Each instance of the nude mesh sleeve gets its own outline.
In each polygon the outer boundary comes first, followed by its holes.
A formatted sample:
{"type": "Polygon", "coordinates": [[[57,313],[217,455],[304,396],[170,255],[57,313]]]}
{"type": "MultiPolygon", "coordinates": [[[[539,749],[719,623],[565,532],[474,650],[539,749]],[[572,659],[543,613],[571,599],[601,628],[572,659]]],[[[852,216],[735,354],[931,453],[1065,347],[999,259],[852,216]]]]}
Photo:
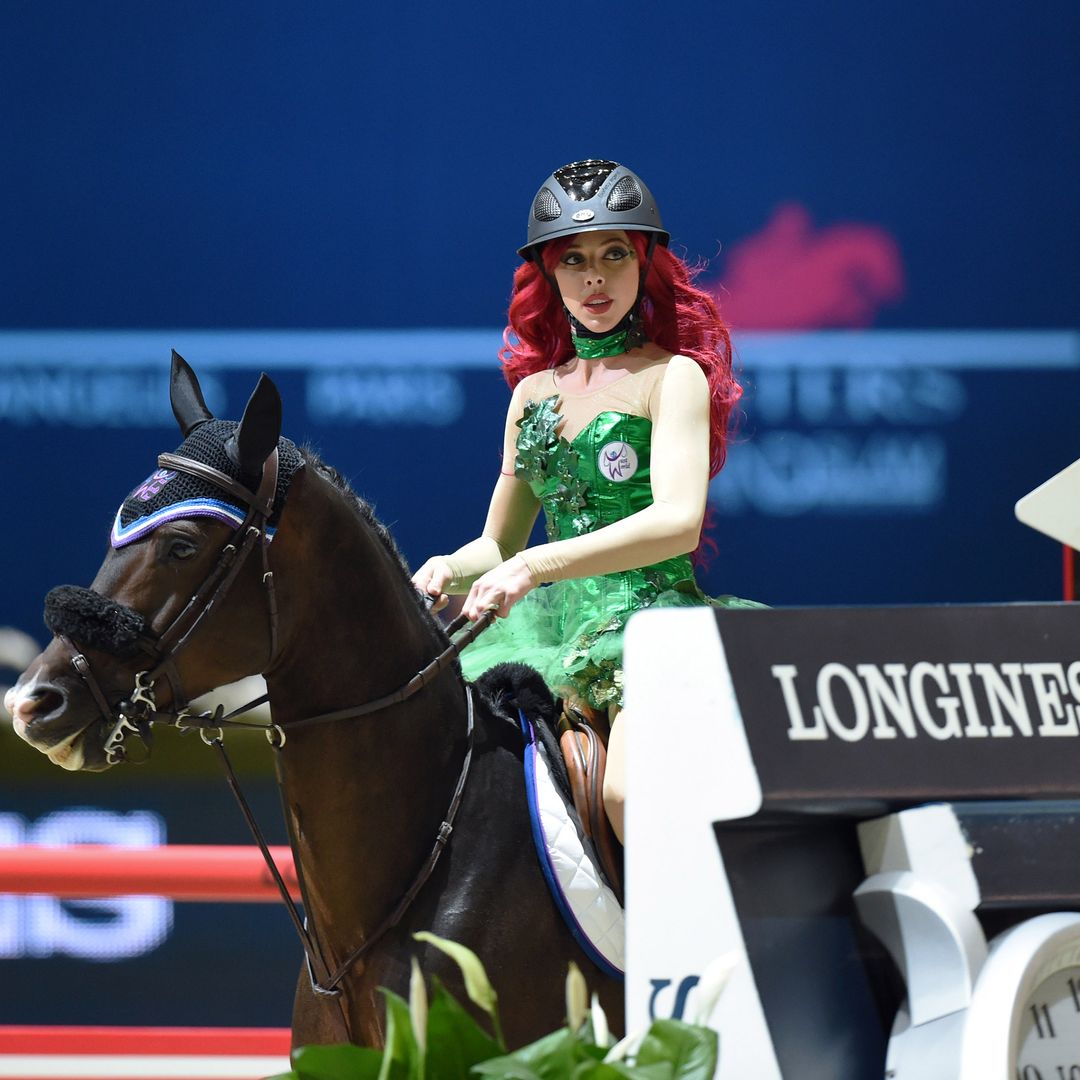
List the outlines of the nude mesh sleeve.
{"type": "Polygon", "coordinates": [[[493,491],[482,535],[445,557],[454,577],[448,591],[455,593],[466,593],[476,579],[520,551],[526,544],[539,511],[539,504],[528,484],[514,476],[518,422],[523,413],[525,396],[519,383],[512,397],[506,421],[502,470],[493,491]]]}
{"type": "Polygon", "coordinates": [[[571,578],[599,575],[641,567],[694,550],[699,542],[709,479],[710,410],[707,377],[693,360],[678,355],[670,361],[660,389],[660,403],[654,414],[651,447],[651,480],[653,504],[627,517],[588,534],[533,547],[522,553],[536,584],[571,578]]]}

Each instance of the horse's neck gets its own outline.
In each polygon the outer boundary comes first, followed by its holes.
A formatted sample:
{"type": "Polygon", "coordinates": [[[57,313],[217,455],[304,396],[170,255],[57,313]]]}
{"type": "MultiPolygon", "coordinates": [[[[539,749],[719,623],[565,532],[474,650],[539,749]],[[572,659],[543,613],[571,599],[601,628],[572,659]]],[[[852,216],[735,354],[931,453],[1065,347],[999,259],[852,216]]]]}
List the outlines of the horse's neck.
{"type": "Polygon", "coordinates": [[[357,702],[357,695],[377,697],[435,647],[438,636],[431,622],[419,611],[399,564],[372,527],[325,478],[305,469],[294,481],[285,513],[271,549],[281,616],[280,652],[265,675],[285,709],[295,701],[305,715],[339,708],[357,702]]]}
{"type": "Polygon", "coordinates": [[[455,674],[447,672],[405,704],[367,716],[289,730],[293,721],[369,702],[399,688],[435,656],[440,640],[407,591],[401,572],[378,537],[347,507],[330,508],[321,521],[305,514],[309,537],[278,533],[292,548],[295,581],[282,602],[284,651],[267,678],[275,720],[289,735],[280,759],[285,810],[308,885],[315,922],[346,947],[372,931],[398,901],[432,843],[450,798],[464,746],[463,694],[455,674]],[[334,567],[321,551],[332,551],[334,567]],[[291,618],[285,607],[296,605],[291,618]]]}

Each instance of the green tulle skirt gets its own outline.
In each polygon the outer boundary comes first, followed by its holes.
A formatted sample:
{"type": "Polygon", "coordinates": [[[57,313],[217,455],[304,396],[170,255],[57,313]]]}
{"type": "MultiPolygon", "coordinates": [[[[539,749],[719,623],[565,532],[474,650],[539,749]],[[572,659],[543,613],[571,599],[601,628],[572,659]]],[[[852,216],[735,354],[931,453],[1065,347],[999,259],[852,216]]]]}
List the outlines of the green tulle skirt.
{"type": "Polygon", "coordinates": [[[623,689],[622,655],[625,624],[633,612],[648,607],[690,607],[759,608],[765,605],[731,596],[707,597],[692,580],[682,581],[642,598],[621,574],[559,581],[533,590],[513,607],[507,618],[498,620],[461,654],[461,665],[466,678],[472,680],[498,663],[514,661],[536,668],[557,697],[571,692],[591,706],[602,709],[612,705],[622,705],[623,689]]]}

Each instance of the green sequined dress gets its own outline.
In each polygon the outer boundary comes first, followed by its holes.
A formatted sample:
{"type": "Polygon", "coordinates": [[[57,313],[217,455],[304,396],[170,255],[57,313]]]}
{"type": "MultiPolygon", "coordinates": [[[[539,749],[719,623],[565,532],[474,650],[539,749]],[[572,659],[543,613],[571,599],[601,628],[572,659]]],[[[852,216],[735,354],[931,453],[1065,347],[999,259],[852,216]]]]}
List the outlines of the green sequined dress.
{"type": "MultiPolygon", "coordinates": [[[[536,668],[557,695],[569,690],[596,708],[622,703],[622,658],[624,626],[632,613],[646,607],[712,606],[757,608],[763,605],[729,596],[710,598],[697,585],[689,555],[683,555],[641,568],[604,575],[564,580],[532,590],[460,655],[465,677],[472,680],[497,663],[516,660],[536,668]]],[[[652,504],[650,476],[651,419],[615,411],[600,411],[571,442],[555,432],[562,418],[557,409],[558,395],[526,403],[517,440],[516,476],[528,482],[543,507],[548,539],[554,541],[594,531],[652,504]]]]}

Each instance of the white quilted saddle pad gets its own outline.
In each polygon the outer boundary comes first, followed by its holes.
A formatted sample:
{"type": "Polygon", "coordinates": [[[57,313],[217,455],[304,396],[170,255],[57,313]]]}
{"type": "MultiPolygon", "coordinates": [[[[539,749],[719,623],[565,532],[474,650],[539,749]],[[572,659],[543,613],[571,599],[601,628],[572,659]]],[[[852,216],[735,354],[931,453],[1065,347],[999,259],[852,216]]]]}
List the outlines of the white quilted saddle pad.
{"type": "Polygon", "coordinates": [[[537,739],[531,721],[519,713],[522,730],[527,743],[525,751],[525,778],[533,836],[541,866],[557,905],[577,941],[594,962],[609,975],[623,978],[625,963],[625,918],[623,909],[588,855],[578,830],[551,778],[546,750],[537,739]]]}

